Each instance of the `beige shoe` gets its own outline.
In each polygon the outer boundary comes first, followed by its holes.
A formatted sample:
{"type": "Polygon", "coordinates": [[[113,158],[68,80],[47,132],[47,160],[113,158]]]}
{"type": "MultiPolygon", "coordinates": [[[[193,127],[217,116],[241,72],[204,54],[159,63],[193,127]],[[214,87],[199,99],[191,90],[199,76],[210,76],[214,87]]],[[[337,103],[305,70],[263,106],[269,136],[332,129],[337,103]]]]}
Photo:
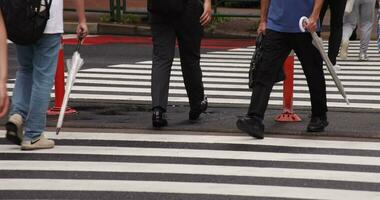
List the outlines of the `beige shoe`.
{"type": "Polygon", "coordinates": [[[21,150],[30,150],[43,149],[47,149],[54,148],[55,144],[56,143],[52,140],[47,139],[44,135],[45,134],[41,134],[41,136],[37,138],[30,140],[32,139],[24,139],[21,144],[21,150]]]}
{"type": "Polygon", "coordinates": [[[341,44],[340,54],[340,58],[343,60],[347,60],[348,56],[348,51],[349,41],[347,41],[343,40],[341,44]]]}
{"type": "Polygon", "coordinates": [[[21,115],[19,114],[15,114],[11,115],[8,121],[5,125],[7,131],[6,134],[6,138],[11,142],[15,144],[20,145],[23,138],[23,119],[21,115]]]}

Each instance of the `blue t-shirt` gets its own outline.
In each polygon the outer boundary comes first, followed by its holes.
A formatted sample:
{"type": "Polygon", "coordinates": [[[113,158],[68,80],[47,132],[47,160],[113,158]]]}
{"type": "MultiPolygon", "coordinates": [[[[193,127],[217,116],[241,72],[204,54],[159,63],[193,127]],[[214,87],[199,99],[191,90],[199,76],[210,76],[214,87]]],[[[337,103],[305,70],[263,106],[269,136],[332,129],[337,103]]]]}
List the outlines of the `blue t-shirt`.
{"type": "Polygon", "coordinates": [[[301,32],[299,25],[299,21],[302,16],[309,17],[313,10],[314,4],[314,0],[271,0],[268,16],[267,27],[269,29],[280,32],[296,33],[301,32]]]}

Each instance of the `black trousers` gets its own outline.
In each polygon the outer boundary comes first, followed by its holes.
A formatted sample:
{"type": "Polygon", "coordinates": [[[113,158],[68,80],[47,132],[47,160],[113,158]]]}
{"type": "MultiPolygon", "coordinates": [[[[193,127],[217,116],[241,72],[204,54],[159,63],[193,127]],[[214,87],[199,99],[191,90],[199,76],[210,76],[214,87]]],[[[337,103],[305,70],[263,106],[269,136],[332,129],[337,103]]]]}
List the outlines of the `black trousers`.
{"type": "Polygon", "coordinates": [[[203,7],[198,0],[189,0],[184,11],[180,14],[170,16],[154,13],[150,13],[150,19],[153,42],[153,54],[152,77],[151,84],[152,106],[153,108],[160,107],[166,110],[168,102],[169,83],[172,64],[175,55],[176,39],[178,42],[179,50],[180,54],[181,66],[185,86],[189,100],[190,108],[193,110],[199,109],[200,104],[204,97],[204,90],[202,78],[202,72],[200,66],[200,47],[203,34],[203,28],[199,21],[201,15],[203,11],[203,7]]]}
{"type": "Polygon", "coordinates": [[[273,86],[276,81],[278,75],[282,70],[283,65],[291,50],[294,50],[300,61],[305,74],[310,94],[312,110],[312,116],[323,116],[327,113],[326,85],[323,70],[323,61],[321,56],[317,49],[312,44],[312,36],[308,33],[283,33],[270,30],[267,30],[265,37],[262,42],[263,50],[262,62],[257,68],[251,100],[247,116],[257,116],[263,118],[265,113],[273,86]]]}
{"type": "Polygon", "coordinates": [[[335,66],[337,55],[338,55],[341,43],[343,30],[343,22],[344,12],[347,0],[325,0],[322,9],[320,13],[320,17],[321,25],[323,24],[323,20],[325,15],[328,8],[329,6],[330,10],[330,33],[329,42],[328,55],[333,65],[334,64],[335,66]]]}

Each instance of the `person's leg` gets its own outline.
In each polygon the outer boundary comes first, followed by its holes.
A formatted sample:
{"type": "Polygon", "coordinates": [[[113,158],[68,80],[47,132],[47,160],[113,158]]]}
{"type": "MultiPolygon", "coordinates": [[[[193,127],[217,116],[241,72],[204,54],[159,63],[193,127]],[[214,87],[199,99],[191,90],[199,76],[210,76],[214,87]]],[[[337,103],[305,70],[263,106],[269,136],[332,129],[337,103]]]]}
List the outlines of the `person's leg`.
{"type": "Polygon", "coordinates": [[[16,45],[18,64],[19,62],[19,68],[17,69],[15,85],[13,92],[12,101],[12,107],[9,115],[20,114],[24,120],[27,116],[29,108],[29,104],[33,82],[33,62],[34,50],[32,45],[26,46],[16,45]]]}
{"type": "Polygon", "coordinates": [[[348,51],[349,41],[351,36],[357,25],[359,10],[359,5],[358,1],[355,1],[353,8],[351,13],[345,15],[343,19],[343,30],[341,46],[340,55],[341,59],[345,60],[346,59],[348,58],[348,51]]]}
{"type": "Polygon", "coordinates": [[[325,0],[321,9],[319,17],[320,18],[321,28],[323,27],[323,21],[328,8],[331,0],[325,0]]]}
{"type": "Polygon", "coordinates": [[[359,8],[360,28],[361,37],[360,44],[360,50],[359,59],[362,60],[367,60],[367,52],[371,37],[372,30],[373,24],[373,20],[376,0],[362,0],[362,3],[359,8]]]}
{"type": "Polygon", "coordinates": [[[311,103],[312,109],[312,119],[316,119],[320,120],[320,124],[317,123],[315,128],[314,126],[310,128],[310,123],[307,131],[323,131],[325,126],[327,126],[326,112],[327,112],[326,86],[323,68],[323,61],[321,56],[319,52],[312,44],[312,39],[310,35],[311,34],[299,33],[293,36],[291,42],[293,47],[301,63],[303,70],[305,74],[310,94],[311,103]]]}
{"type": "Polygon", "coordinates": [[[53,85],[56,69],[61,38],[61,34],[46,34],[33,46],[34,50],[33,65],[33,78],[32,91],[31,89],[29,108],[26,120],[25,129],[25,134],[24,138],[32,139],[36,138],[40,136],[44,130],[46,125],[46,114],[49,104],[50,100],[50,96],[53,85]]]}
{"type": "Polygon", "coordinates": [[[260,64],[256,66],[253,84],[253,90],[250,105],[246,117],[237,120],[236,124],[239,129],[247,133],[253,137],[260,139],[264,139],[264,126],[262,122],[268,103],[273,86],[281,72],[283,64],[291,50],[286,33],[280,33],[268,30],[262,42],[263,51],[260,64]]]}
{"type": "Polygon", "coordinates": [[[355,1],[354,6],[353,4],[353,9],[351,13],[344,16],[343,21],[343,31],[342,40],[344,41],[348,41],[350,37],[358,22],[359,10],[359,5],[360,5],[358,1],[355,1]]]}
{"type": "Polygon", "coordinates": [[[153,109],[159,107],[166,111],[168,100],[169,85],[171,69],[172,64],[175,52],[176,35],[175,34],[173,25],[170,23],[152,23],[151,26],[152,35],[153,43],[153,54],[152,77],[151,84],[152,106],[153,109]]]}
{"type": "Polygon", "coordinates": [[[328,55],[333,65],[336,65],[336,58],[339,52],[339,50],[342,38],[343,26],[343,20],[344,12],[346,4],[346,0],[330,0],[330,8],[331,12],[330,25],[330,33],[329,42],[328,55]]]}
{"type": "Polygon", "coordinates": [[[33,59],[34,51],[32,45],[26,46],[16,45],[18,62],[20,66],[17,71],[16,77],[16,81],[15,86],[13,92],[11,109],[8,121],[5,125],[7,131],[6,138],[11,142],[15,144],[20,145],[23,138],[23,127],[24,121],[27,117],[28,112],[31,93],[33,82],[32,84],[33,70],[33,59]]]}
{"type": "Polygon", "coordinates": [[[194,120],[198,118],[200,114],[205,108],[202,108],[201,104],[204,99],[204,88],[202,78],[202,73],[200,65],[200,52],[201,42],[203,34],[203,28],[200,23],[199,19],[202,14],[203,10],[202,6],[198,1],[192,0],[187,3],[185,10],[178,21],[176,21],[176,31],[178,38],[179,48],[180,52],[181,66],[182,71],[186,90],[188,95],[190,107],[189,119],[194,120]]]}
{"type": "Polygon", "coordinates": [[[268,31],[262,42],[263,48],[262,60],[261,64],[257,68],[255,73],[254,82],[253,92],[251,98],[251,102],[248,111],[247,116],[256,116],[262,118],[264,118],[265,111],[267,107],[270,95],[272,88],[285,61],[291,50],[288,43],[287,38],[287,34],[275,32],[276,31],[268,31]]]}

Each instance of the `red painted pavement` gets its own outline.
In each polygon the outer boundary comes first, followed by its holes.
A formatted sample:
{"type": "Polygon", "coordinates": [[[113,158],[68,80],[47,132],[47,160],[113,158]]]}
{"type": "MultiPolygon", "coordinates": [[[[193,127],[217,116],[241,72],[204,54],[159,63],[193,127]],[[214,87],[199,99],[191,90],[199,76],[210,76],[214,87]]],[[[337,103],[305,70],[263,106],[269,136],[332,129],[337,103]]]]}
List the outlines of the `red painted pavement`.
{"type": "MultiPolygon", "coordinates": [[[[87,37],[84,42],[84,45],[91,45],[112,44],[144,44],[151,45],[152,41],[151,37],[124,36],[119,36],[103,35],[105,36],[87,37]]],[[[201,48],[206,49],[224,49],[239,48],[244,47],[251,46],[255,44],[254,39],[204,39],[202,42],[201,48]]],[[[78,41],[75,39],[64,39],[64,44],[75,45],[78,41]]]]}

